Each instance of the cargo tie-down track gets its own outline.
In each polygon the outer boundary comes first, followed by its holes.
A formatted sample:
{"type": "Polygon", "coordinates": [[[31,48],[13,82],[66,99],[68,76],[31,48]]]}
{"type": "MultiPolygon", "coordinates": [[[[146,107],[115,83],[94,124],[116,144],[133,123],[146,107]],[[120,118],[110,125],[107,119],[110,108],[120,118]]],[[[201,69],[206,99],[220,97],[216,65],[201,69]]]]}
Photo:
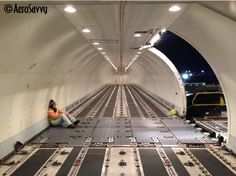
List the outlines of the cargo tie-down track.
{"type": "Polygon", "coordinates": [[[103,88],[82,102],[68,109],[68,112],[81,122],[73,129],[50,127],[43,131],[32,139],[21,149],[4,162],[0,163],[0,174],[18,176],[26,175],[59,176],[71,175],[88,176],[117,176],[124,176],[128,175],[133,176],[158,176],[156,175],[165,176],[209,175],[220,176],[225,175],[230,176],[236,174],[235,168],[236,160],[230,155],[228,155],[218,147],[213,140],[187,123],[179,117],[170,117],[168,114],[169,108],[161,102],[154,98],[146,91],[135,85],[108,85],[103,88]]]}

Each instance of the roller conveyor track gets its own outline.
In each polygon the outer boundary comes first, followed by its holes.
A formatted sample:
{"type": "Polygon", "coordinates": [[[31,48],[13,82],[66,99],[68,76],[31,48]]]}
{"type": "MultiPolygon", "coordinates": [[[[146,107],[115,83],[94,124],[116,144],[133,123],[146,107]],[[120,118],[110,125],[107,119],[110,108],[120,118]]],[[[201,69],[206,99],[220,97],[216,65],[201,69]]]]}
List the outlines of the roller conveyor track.
{"type": "MultiPolygon", "coordinates": [[[[177,139],[179,143],[190,144],[198,144],[215,143],[208,137],[203,135],[202,133],[198,132],[191,127],[180,119],[178,118],[172,119],[174,118],[169,118],[165,115],[166,116],[162,115],[160,119],[161,123],[167,128],[167,131],[170,131],[172,134],[173,138],[175,138],[177,139]]],[[[159,116],[160,116],[160,111],[163,115],[164,114],[160,108],[156,106],[155,105],[149,98],[143,95],[137,89],[133,89],[145,102],[150,107],[153,112],[159,116]]],[[[164,139],[160,139],[161,141],[165,140],[164,144],[165,143],[169,143],[173,144],[175,143],[174,140],[171,140],[171,135],[167,135],[170,137],[164,139]]]]}
{"type": "Polygon", "coordinates": [[[101,93],[107,90],[108,90],[109,86],[104,86],[100,91],[93,94],[92,96],[84,100],[79,104],[72,108],[70,108],[68,112],[72,114],[78,109],[82,106],[83,106],[87,103],[89,103],[89,101],[95,97],[99,92],[102,92],[101,93]]]}
{"type": "Polygon", "coordinates": [[[79,171],[77,175],[78,176],[90,176],[95,175],[93,176],[98,176],[100,175],[102,171],[102,167],[105,153],[105,149],[89,149],[87,153],[79,171]],[[93,163],[92,165],[90,164],[93,163]]]}
{"type": "Polygon", "coordinates": [[[142,163],[144,171],[144,174],[148,176],[155,176],[159,175],[164,176],[168,176],[168,174],[162,162],[160,157],[157,152],[157,150],[153,149],[139,149],[140,156],[142,163]]]}
{"type": "Polygon", "coordinates": [[[231,176],[235,176],[235,175],[231,170],[224,166],[224,164],[211,154],[208,150],[204,149],[190,149],[191,153],[193,153],[195,156],[205,167],[213,176],[220,176],[224,175],[231,176]]]}
{"type": "MultiPolygon", "coordinates": [[[[75,129],[55,128],[50,128],[36,138],[29,146],[36,144],[36,152],[12,169],[8,169],[8,172],[14,175],[21,175],[26,172],[35,175],[72,175],[99,175],[106,175],[106,168],[109,168],[108,171],[114,174],[113,169],[118,169],[120,175],[122,171],[115,156],[120,155],[112,153],[109,161],[109,151],[114,148],[116,152],[123,148],[129,152],[129,155],[120,156],[120,158],[124,158],[127,163],[134,163],[129,167],[135,169],[125,169],[125,165],[123,172],[127,174],[137,172],[135,175],[158,175],[171,175],[170,166],[167,166],[170,160],[173,172],[179,175],[192,175],[191,169],[184,165],[183,157],[176,154],[177,144],[177,140],[183,143],[191,141],[193,138],[178,131],[177,128],[192,135],[203,136],[201,133],[196,133],[194,129],[189,127],[181,119],[171,119],[167,117],[143,118],[133,118],[129,105],[132,104],[136,106],[135,103],[146,111],[141,101],[149,106],[152,102],[145,96],[131,86],[124,86],[125,91],[122,95],[126,95],[128,107],[132,118],[122,117],[115,117],[113,118],[104,116],[107,104],[115,104],[116,100],[121,98],[118,93],[118,86],[109,86],[89,103],[90,108],[85,117],[80,117],[81,121],[75,129]],[[61,150],[70,151],[65,155],[60,155],[56,150],[61,150]],[[63,162],[57,167],[51,166],[54,161],[63,162]],[[164,146],[175,147],[174,149],[168,148],[159,148],[164,146]],[[34,167],[29,167],[29,163],[34,163],[34,167]],[[164,151],[165,157],[159,152],[164,151]],[[94,116],[89,116],[92,112],[94,112],[94,116]],[[78,169],[73,172],[73,168],[78,169]],[[40,145],[42,148],[37,150],[40,145]]],[[[223,172],[232,175],[236,174],[230,170],[214,157],[211,153],[206,150],[193,149],[195,150],[190,150],[213,176],[215,173],[212,166],[203,160],[211,161],[220,167],[224,167],[223,172]]],[[[198,143],[207,144],[207,140],[197,140],[198,143]]],[[[193,171],[199,174],[203,174],[201,170],[197,168],[193,171]]],[[[1,172],[2,167],[0,165],[0,174],[1,172]]],[[[194,139],[193,144],[197,141],[194,139]]],[[[12,166],[4,166],[9,168],[12,166]]]]}
{"type": "Polygon", "coordinates": [[[69,154],[64,163],[60,168],[56,175],[57,176],[63,176],[68,175],[68,172],[69,174],[71,168],[75,161],[78,155],[81,150],[81,147],[74,147],[72,151],[69,154]]]}
{"type": "Polygon", "coordinates": [[[132,117],[140,117],[140,114],[139,114],[136,106],[128,90],[126,86],[125,85],[125,90],[124,88],[126,96],[129,110],[131,118],[132,117]]]}
{"type": "Polygon", "coordinates": [[[167,109],[169,109],[169,107],[168,107],[163,103],[159,101],[158,101],[148,93],[143,90],[140,88],[136,86],[135,87],[135,88],[143,93],[153,100],[160,104],[162,106],[167,109]]]}
{"type": "Polygon", "coordinates": [[[135,91],[137,91],[139,95],[148,105],[159,117],[166,117],[166,114],[165,116],[164,112],[161,111],[159,107],[155,106],[151,101],[138,90],[134,87],[133,87],[135,91]]]}
{"type": "Polygon", "coordinates": [[[118,91],[118,85],[115,89],[115,90],[112,95],[107,107],[106,106],[105,112],[103,116],[106,117],[112,117],[113,115],[113,113],[115,105],[117,95],[118,91]]]}
{"type": "Polygon", "coordinates": [[[84,109],[75,117],[77,118],[84,118],[90,111],[101,98],[102,97],[104,96],[107,91],[108,91],[110,87],[106,87],[108,88],[102,92],[98,97],[97,96],[93,102],[92,102],[84,109]]]}
{"type": "Polygon", "coordinates": [[[37,173],[37,172],[50,157],[56,150],[57,149],[40,149],[33,155],[24,163],[14,172],[10,175],[15,176],[22,176],[27,174],[28,175],[33,175],[37,173]]]}
{"type": "Polygon", "coordinates": [[[175,169],[178,174],[178,175],[183,176],[190,176],[190,175],[186,169],[178,158],[174,151],[170,148],[164,148],[164,150],[168,157],[172,163],[175,169]]]}
{"type": "MultiPolygon", "coordinates": [[[[85,117],[86,119],[81,118],[81,123],[73,130],[69,129],[57,128],[51,128],[45,132],[32,142],[41,144],[50,142],[53,143],[69,145],[83,145],[87,137],[93,137],[92,142],[97,143],[107,143],[109,138],[113,138],[113,142],[117,145],[130,145],[130,138],[135,137],[138,143],[152,143],[154,138],[158,138],[161,145],[175,145],[179,142],[183,143],[198,144],[212,143],[212,141],[210,140],[201,133],[196,133],[196,131],[187,124],[182,121],[178,119],[171,119],[166,117],[150,119],[135,118],[133,118],[133,111],[129,105],[131,104],[135,106],[131,96],[132,93],[136,99],[137,104],[140,103],[140,107],[144,107],[140,102],[142,101],[148,105],[152,103],[147,104],[148,98],[141,95],[142,94],[129,85],[130,93],[125,85],[125,92],[128,104],[128,107],[131,114],[131,121],[127,118],[121,118],[116,117],[113,119],[104,115],[104,111],[106,110],[106,104],[110,103],[114,105],[117,97],[118,87],[110,86],[96,98],[93,101],[89,106],[93,105],[93,106],[85,117]],[[88,115],[93,113],[93,116],[88,115]],[[102,119],[98,119],[99,116],[102,119]]],[[[136,108],[136,116],[138,112],[136,108]]],[[[143,112],[147,110],[143,108],[143,112]]],[[[155,106],[153,103],[151,107],[155,106]]],[[[155,109],[159,109],[156,106],[155,109]]],[[[114,109],[110,111],[114,112],[114,109]]],[[[157,111],[152,111],[155,113],[157,111]]]]}
{"type": "MultiPolygon", "coordinates": [[[[134,99],[136,102],[139,108],[144,116],[144,117],[148,117],[148,115],[144,108],[139,100],[139,99],[135,93],[133,92],[135,91],[131,91],[132,96],[133,94],[134,99]]],[[[132,89],[130,86],[131,89],[129,90],[133,90],[132,89]]]]}

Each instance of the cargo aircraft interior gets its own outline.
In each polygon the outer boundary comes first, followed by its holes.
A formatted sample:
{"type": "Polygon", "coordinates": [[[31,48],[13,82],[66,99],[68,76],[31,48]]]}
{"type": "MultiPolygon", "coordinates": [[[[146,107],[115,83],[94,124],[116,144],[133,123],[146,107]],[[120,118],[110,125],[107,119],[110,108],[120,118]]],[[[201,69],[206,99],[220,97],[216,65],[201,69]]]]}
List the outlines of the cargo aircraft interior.
{"type": "Polygon", "coordinates": [[[0,1],[0,107],[0,175],[5,176],[127,176],[231,176],[236,175],[236,39],[236,1],[230,1],[115,1],[0,1]],[[211,85],[197,82],[187,83],[188,76],[192,76],[189,70],[184,75],[167,56],[167,54],[159,50],[155,44],[162,40],[165,32],[170,32],[182,39],[200,53],[214,73],[219,85],[211,85]],[[53,99],[59,108],[78,121],[72,128],[54,126],[49,119],[48,108],[51,102],[53,99]]]}

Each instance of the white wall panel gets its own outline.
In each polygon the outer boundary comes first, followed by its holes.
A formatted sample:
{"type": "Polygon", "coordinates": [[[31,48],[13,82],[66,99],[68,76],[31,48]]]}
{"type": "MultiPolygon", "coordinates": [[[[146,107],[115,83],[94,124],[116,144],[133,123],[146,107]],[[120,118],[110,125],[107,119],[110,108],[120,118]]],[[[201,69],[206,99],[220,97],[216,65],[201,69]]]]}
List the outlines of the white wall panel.
{"type": "Polygon", "coordinates": [[[229,133],[228,144],[236,153],[236,130],[235,126],[236,122],[236,93],[235,89],[236,85],[236,46],[236,37],[235,33],[236,29],[236,22],[211,10],[199,5],[191,5],[172,25],[170,28],[171,30],[179,35],[187,41],[199,51],[210,65],[213,69],[223,89],[224,93],[227,103],[227,110],[229,118],[229,133]]]}
{"type": "Polygon", "coordinates": [[[47,15],[37,14],[21,14],[19,15],[7,14],[2,11],[0,13],[0,36],[1,40],[0,45],[0,80],[1,84],[0,91],[0,105],[1,113],[0,120],[2,124],[0,136],[0,149],[5,148],[0,153],[0,158],[13,150],[13,144],[18,140],[24,142],[39,132],[47,126],[47,109],[48,103],[51,98],[55,99],[62,108],[76,101],[87,94],[108,83],[112,82],[114,70],[97,51],[94,47],[64,16],[61,12],[50,6],[47,15]]]}

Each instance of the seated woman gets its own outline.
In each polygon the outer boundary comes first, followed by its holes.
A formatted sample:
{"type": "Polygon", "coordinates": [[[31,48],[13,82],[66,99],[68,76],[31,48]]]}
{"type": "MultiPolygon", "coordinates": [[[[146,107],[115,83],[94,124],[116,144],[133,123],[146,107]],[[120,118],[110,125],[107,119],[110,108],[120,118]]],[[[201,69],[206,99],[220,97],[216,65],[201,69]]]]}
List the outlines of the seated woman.
{"type": "Polygon", "coordinates": [[[50,100],[49,104],[48,113],[48,117],[49,121],[52,126],[62,126],[68,128],[75,128],[75,127],[80,121],[76,119],[67,113],[61,110],[56,107],[56,102],[54,100],[50,100]]]}

